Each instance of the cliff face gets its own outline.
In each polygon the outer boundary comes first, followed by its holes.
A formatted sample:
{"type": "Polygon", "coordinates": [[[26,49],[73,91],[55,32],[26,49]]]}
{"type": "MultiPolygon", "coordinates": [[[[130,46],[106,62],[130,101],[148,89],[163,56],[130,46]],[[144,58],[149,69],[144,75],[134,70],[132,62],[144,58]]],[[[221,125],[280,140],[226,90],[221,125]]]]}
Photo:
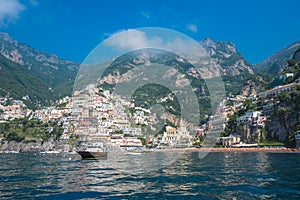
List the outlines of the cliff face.
{"type": "Polygon", "coordinates": [[[246,125],[238,125],[236,129],[236,133],[241,137],[241,141],[245,142],[246,143],[259,143],[261,139],[261,137],[263,137],[261,129],[256,126],[246,125]]]}
{"type": "Polygon", "coordinates": [[[277,138],[282,142],[289,146],[294,144],[294,138],[295,134],[299,127],[300,121],[300,113],[299,109],[296,104],[299,102],[282,102],[279,107],[270,117],[270,119],[266,124],[269,134],[273,137],[277,138]]]}
{"type": "Polygon", "coordinates": [[[267,123],[268,130],[270,131],[272,137],[278,137],[279,141],[286,143],[293,131],[297,121],[296,122],[297,113],[293,112],[291,113],[290,113],[285,116],[282,115],[284,114],[279,114],[272,117],[272,120],[267,123]]]}

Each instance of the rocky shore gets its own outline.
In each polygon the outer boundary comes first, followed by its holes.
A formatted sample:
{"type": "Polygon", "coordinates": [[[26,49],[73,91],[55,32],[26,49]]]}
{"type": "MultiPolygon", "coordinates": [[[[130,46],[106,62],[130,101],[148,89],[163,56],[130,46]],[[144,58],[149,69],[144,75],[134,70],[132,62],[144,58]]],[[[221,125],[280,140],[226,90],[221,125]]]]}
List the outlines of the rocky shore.
{"type": "Polygon", "coordinates": [[[12,142],[4,141],[0,144],[0,152],[10,151],[17,152],[32,152],[47,151],[51,151],[66,152],[73,151],[75,150],[72,145],[68,144],[68,142],[66,141],[52,141],[54,140],[46,141],[38,140],[34,142],[25,143],[21,142],[10,141],[12,142]]]}

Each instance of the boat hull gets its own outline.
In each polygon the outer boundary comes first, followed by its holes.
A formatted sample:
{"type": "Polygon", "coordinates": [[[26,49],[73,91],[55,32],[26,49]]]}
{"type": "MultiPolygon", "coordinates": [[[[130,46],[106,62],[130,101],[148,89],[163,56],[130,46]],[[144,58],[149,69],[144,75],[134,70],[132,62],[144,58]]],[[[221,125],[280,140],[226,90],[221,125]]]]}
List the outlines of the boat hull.
{"type": "Polygon", "coordinates": [[[81,157],[84,160],[107,160],[107,158],[108,152],[98,152],[82,151],[77,151],[77,152],[81,157]]]}

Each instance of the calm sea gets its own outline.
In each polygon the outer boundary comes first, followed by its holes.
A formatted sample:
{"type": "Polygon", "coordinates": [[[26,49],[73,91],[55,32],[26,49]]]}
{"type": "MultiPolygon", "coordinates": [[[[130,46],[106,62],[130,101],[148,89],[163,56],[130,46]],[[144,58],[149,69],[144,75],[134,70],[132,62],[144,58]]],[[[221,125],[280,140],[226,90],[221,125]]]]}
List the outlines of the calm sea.
{"type": "Polygon", "coordinates": [[[222,153],[216,152],[208,154],[205,158],[199,159],[197,152],[185,153],[172,162],[159,168],[155,168],[156,162],[164,160],[161,156],[164,152],[157,153],[147,153],[147,159],[138,160],[142,155],[125,155],[114,162],[110,160],[94,161],[82,161],[77,155],[63,154],[54,155],[48,154],[0,154],[0,199],[119,199],[239,199],[300,199],[300,154],[294,153],[276,153],[254,152],[244,153],[226,152],[222,153]],[[148,170],[153,166],[153,170],[148,170]]]}

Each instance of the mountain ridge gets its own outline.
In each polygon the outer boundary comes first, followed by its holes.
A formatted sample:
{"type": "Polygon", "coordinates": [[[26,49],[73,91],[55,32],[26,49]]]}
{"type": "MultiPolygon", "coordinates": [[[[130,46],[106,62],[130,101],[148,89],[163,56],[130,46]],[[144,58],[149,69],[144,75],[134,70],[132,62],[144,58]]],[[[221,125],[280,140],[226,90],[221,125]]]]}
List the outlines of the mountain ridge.
{"type": "Polygon", "coordinates": [[[263,61],[255,65],[253,65],[253,68],[256,73],[274,74],[278,74],[288,66],[287,61],[290,60],[290,58],[291,60],[296,50],[300,49],[300,39],[281,49],[270,56],[263,61]]]}
{"type": "Polygon", "coordinates": [[[11,37],[8,33],[0,32],[0,48],[1,62],[0,69],[5,70],[9,75],[7,78],[5,73],[0,74],[2,81],[0,88],[6,91],[6,94],[13,94],[14,98],[22,99],[24,93],[27,92],[33,107],[37,105],[48,105],[55,100],[71,94],[73,83],[80,65],[76,62],[60,59],[57,55],[44,53],[26,44],[21,43],[11,37]],[[37,89],[35,84],[26,84],[26,87],[22,86],[22,82],[28,82],[29,76],[31,80],[35,80],[40,83],[42,90],[38,90],[40,94],[36,94],[33,89],[37,89]],[[18,92],[16,88],[22,88],[22,92],[18,92]],[[12,77],[18,77],[16,82],[12,77]],[[23,76],[20,74],[25,74],[28,76],[23,76]],[[13,80],[8,80],[9,76],[13,80]],[[51,92],[51,95],[46,94],[51,92]]]}
{"type": "MultiPolygon", "coordinates": [[[[31,79],[37,80],[43,88],[49,88],[43,92],[53,94],[53,98],[47,99],[44,103],[49,104],[53,101],[64,96],[71,95],[73,84],[77,74],[80,64],[72,61],[61,59],[57,55],[39,51],[26,44],[19,42],[9,35],[8,33],[0,32],[0,52],[2,63],[8,65],[12,64],[4,59],[6,59],[15,63],[14,70],[19,70],[20,73],[30,74],[31,79]]],[[[225,83],[229,88],[237,90],[239,86],[235,85],[244,83],[254,72],[267,73],[273,70],[277,73],[280,71],[271,67],[259,67],[263,65],[253,65],[247,61],[241,53],[240,53],[232,42],[216,41],[210,38],[206,38],[198,42],[206,49],[206,50],[218,67],[225,83]]],[[[282,62],[286,63],[286,60],[290,58],[293,52],[299,47],[300,49],[300,40],[299,40],[272,55],[262,63],[266,63],[270,62],[271,58],[277,58],[278,53],[287,56],[282,62]]],[[[28,84],[27,92],[31,94],[32,89],[28,84]]],[[[9,90],[9,87],[4,87],[0,85],[1,89],[9,90]]],[[[19,83],[24,82],[21,79],[26,79],[26,76],[22,76],[19,83]]],[[[9,93],[14,93],[14,89],[10,89],[9,93]]],[[[9,80],[5,83],[1,83],[10,85],[9,80]]],[[[42,94],[40,98],[44,97],[48,95],[42,94]]],[[[22,98],[22,95],[17,98],[22,98]]],[[[174,64],[174,61],[170,62],[174,64]]],[[[30,97],[35,95],[29,95],[30,97]]]]}

